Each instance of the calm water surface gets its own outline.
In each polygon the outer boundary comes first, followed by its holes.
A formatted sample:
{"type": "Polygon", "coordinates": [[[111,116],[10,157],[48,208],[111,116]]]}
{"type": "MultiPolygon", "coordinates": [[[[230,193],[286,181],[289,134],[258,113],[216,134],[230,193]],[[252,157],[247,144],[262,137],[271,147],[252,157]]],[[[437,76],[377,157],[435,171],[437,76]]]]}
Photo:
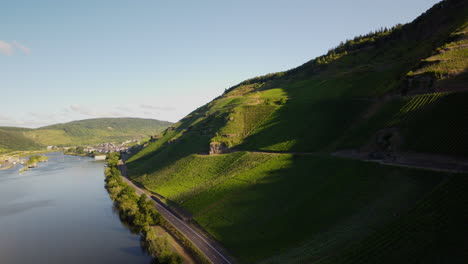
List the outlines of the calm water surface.
{"type": "Polygon", "coordinates": [[[40,163],[38,167],[19,175],[19,166],[0,172],[0,264],[32,263],[136,263],[150,264],[151,258],[141,250],[139,236],[131,233],[126,227],[122,225],[117,214],[113,210],[113,205],[104,187],[103,162],[97,162],[90,158],[66,156],[60,153],[50,153],[48,162],[40,163]]]}

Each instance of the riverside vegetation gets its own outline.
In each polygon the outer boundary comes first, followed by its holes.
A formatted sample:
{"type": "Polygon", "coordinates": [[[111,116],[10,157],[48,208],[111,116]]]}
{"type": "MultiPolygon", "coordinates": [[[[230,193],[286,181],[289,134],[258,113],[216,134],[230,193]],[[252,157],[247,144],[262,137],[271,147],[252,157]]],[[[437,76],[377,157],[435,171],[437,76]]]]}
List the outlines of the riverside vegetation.
{"type": "Polygon", "coordinates": [[[182,258],[177,254],[172,252],[168,243],[167,238],[159,235],[153,226],[161,224],[161,217],[152,204],[145,195],[138,196],[133,188],[122,181],[120,171],[117,166],[120,156],[116,153],[110,153],[107,159],[107,166],[105,170],[106,181],[106,187],[119,212],[121,218],[133,228],[137,232],[141,233],[146,247],[149,252],[155,259],[159,263],[177,264],[182,262],[182,258]]]}
{"type": "Polygon", "coordinates": [[[466,263],[468,248],[468,191],[468,176],[464,173],[455,173],[391,166],[338,157],[330,154],[343,150],[351,150],[390,161],[405,153],[414,153],[424,158],[433,155],[451,159],[468,159],[468,110],[466,106],[468,81],[468,1],[446,0],[437,4],[410,23],[376,31],[344,42],[326,54],[288,71],[252,78],[228,89],[221,95],[162,132],[157,141],[151,143],[126,161],[130,178],[150,191],[161,195],[168,204],[204,229],[229,250],[242,263],[466,263]]]}

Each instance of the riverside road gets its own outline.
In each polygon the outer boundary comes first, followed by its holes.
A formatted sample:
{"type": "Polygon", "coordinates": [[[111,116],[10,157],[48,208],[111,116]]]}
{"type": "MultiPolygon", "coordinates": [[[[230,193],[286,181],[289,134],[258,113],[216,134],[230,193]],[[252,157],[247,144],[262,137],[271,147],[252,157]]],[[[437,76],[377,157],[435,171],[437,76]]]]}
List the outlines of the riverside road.
{"type": "Polygon", "coordinates": [[[137,194],[141,195],[144,194],[153,202],[157,211],[171,224],[189,240],[194,245],[214,264],[233,264],[234,262],[227,254],[223,253],[224,250],[215,242],[210,239],[170,211],[166,207],[160,200],[137,186],[127,178],[127,173],[125,164],[123,162],[119,162],[119,168],[122,174],[122,177],[124,181],[135,189],[137,194]]]}

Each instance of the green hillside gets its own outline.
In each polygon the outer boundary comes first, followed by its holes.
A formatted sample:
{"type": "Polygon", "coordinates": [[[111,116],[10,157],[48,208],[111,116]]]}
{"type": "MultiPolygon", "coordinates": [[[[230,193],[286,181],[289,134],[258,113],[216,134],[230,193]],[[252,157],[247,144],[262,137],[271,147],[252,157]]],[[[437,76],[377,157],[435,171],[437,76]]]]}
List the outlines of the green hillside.
{"type": "Polygon", "coordinates": [[[165,198],[167,203],[202,227],[222,244],[242,263],[464,263],[468,249],[467,175],[385,165],[352,159],[335,157],[332,153],[349,150],[368,160],[377,157],[391,163],[409,152],[423,160],[436,157],[441,162],[468,158],[468,78],[468,2],[459,0],[447,0],[439,3],[410,23],[376,31],[344,42],[324,55],[291,70],[250,79],[228,89],[218,98],[194,111],[161,134],[159,139],[126,161],[132,179],[165,198]]]}
{"type": "Polygon", "coordinates": [[[92,119],[69,122],[70,123],[58,124],[34,129],[18,128],[0,127],[0,148],[12,150],[27,150],[36,149],[50,145],[87,145],[108,142],[121,142],[131,139],[140,139],[157,134],[173,123],[151,119],[129,118],[99,118],[97,119],[92,119]]]}
{"type": "Polygon", "coordinates": [[[41,148],[41,145],[34,141],[24,136],[23,133],[29,130],[27,129],[23,129],[4,127],[0,127],[0,153],[9,150],[35,150],[41,148]]]}
{"type": "Polygon", "coordinates": [[[140,139],[160,132],[173,123],[151,119],[129,118],[98,118],[71,122],[63,124],[58,124],[41,128],[31,131],[25,133],[25,136],[33,139],[43,145],[80,145],[95,144],[105,142],[119,142],[131,139],[140,139]]]}

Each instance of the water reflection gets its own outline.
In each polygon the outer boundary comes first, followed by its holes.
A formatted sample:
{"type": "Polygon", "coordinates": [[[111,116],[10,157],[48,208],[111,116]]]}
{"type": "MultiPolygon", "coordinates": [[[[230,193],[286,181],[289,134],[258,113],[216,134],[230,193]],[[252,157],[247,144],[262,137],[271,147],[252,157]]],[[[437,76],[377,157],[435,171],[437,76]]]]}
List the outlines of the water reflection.
{"type": "Polygon", "coordinates": [[[0,205],[0,218],[9,216],[15,214],[34,209],[40,209],[40,207],[44,207],[52,205],[53,201],[54,200],[44,200],[40,201],[36,201],[28,202],[17,203],[6,205],[0,205]]]}

